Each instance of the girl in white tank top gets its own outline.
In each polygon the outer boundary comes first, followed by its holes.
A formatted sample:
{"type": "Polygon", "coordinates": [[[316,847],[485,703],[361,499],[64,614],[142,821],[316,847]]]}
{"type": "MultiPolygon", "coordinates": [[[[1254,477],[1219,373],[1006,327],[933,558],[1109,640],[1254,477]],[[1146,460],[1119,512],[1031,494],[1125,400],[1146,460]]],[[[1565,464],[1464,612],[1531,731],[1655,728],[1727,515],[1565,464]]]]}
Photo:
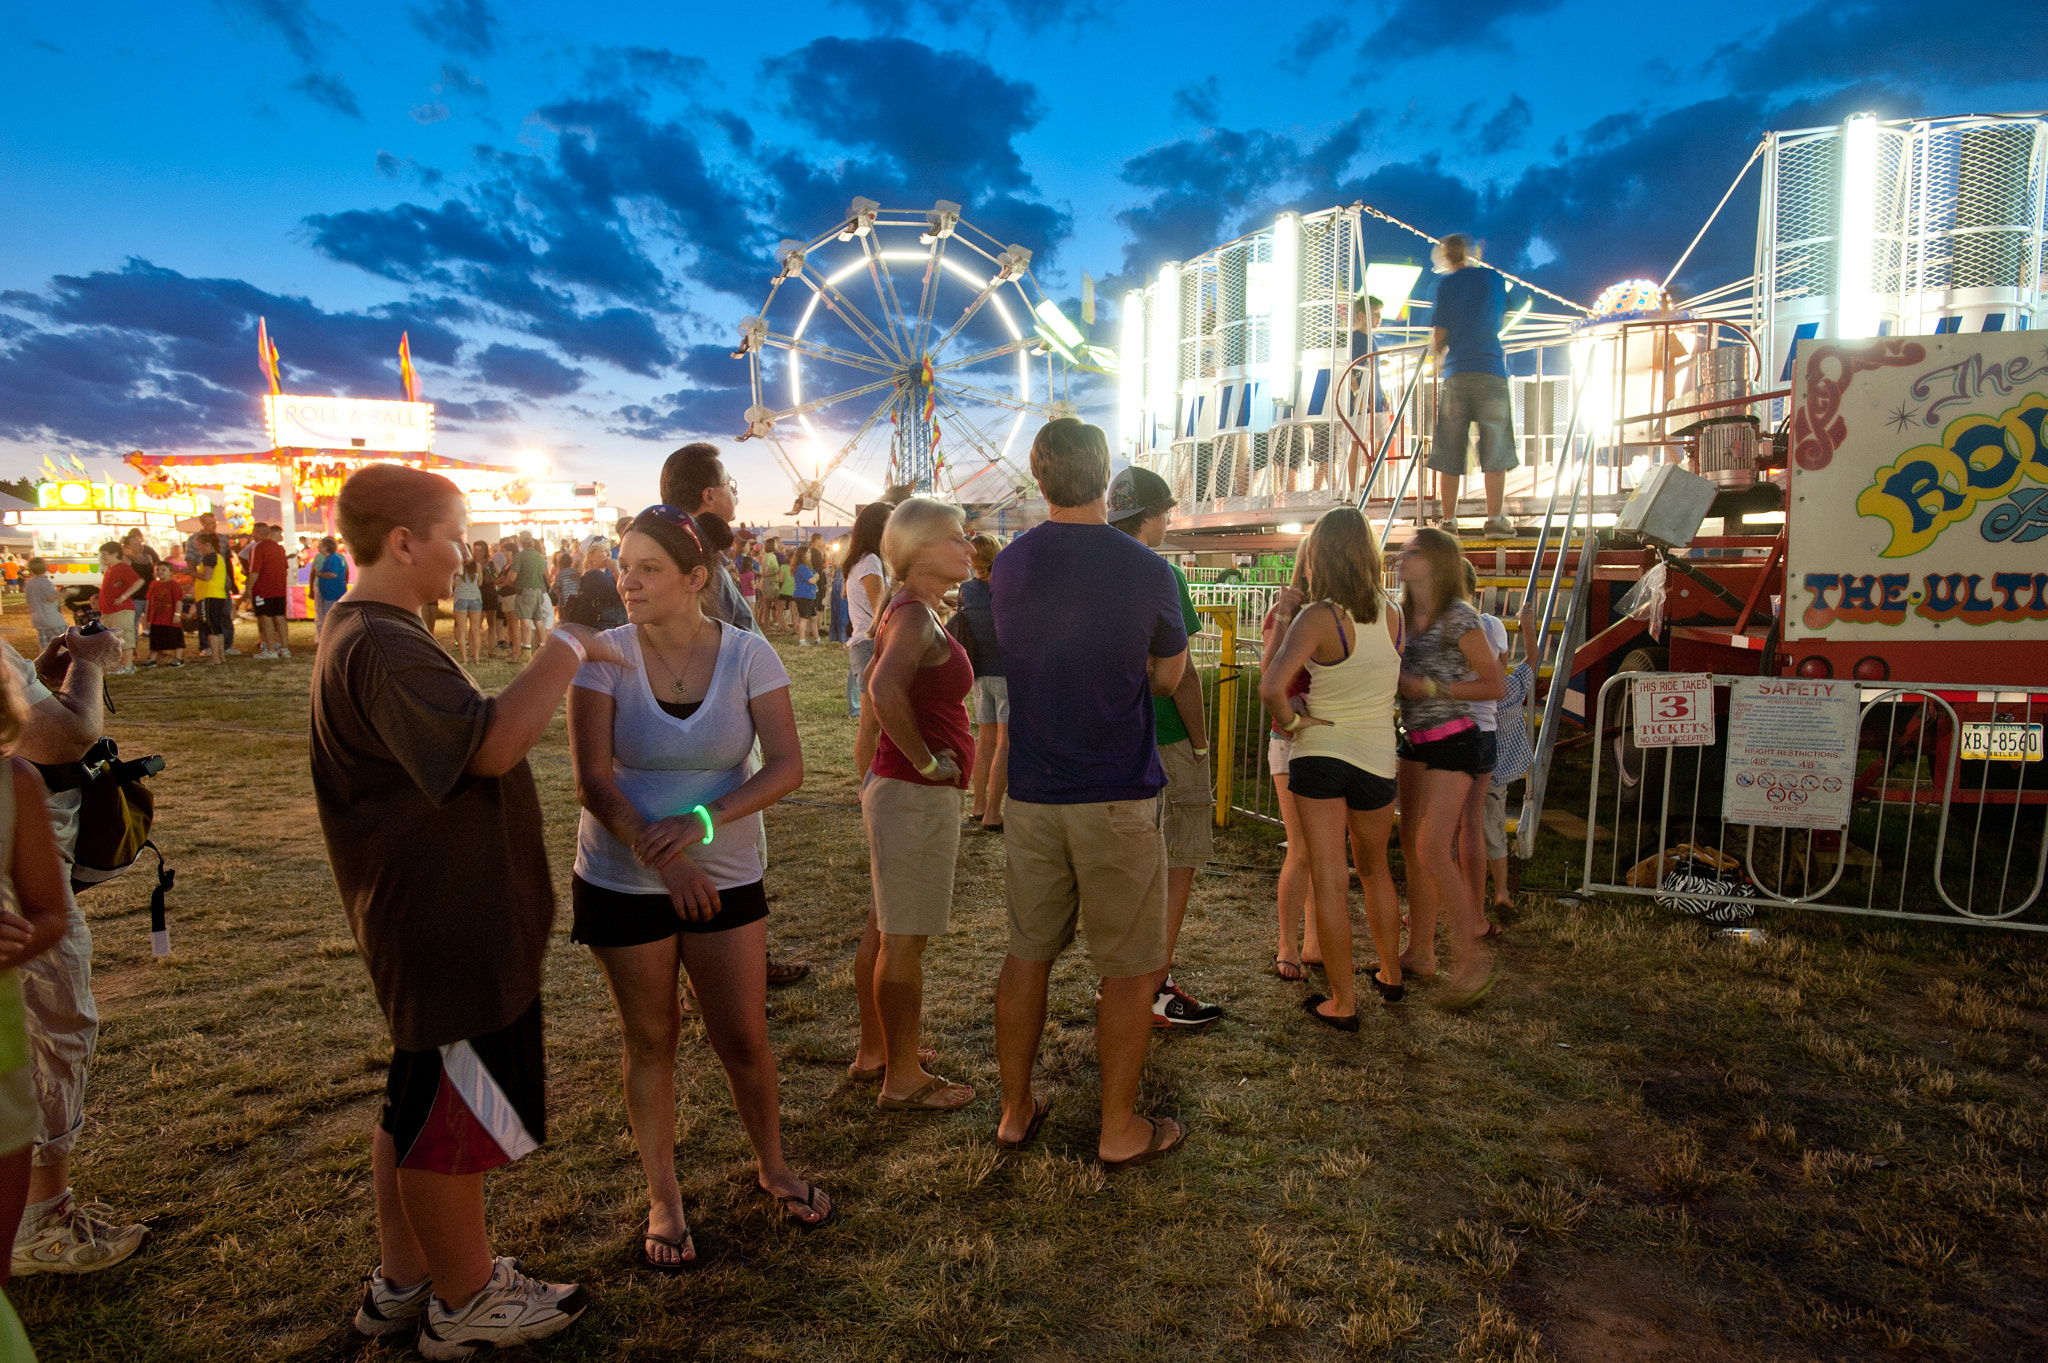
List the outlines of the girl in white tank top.
{"type": "MultiPolygon", "coordinates": [[[[1311,677],[1307,713],[1324,724],[1306,725],[1295,731],[1293,757],[1335,757],[1374,775],[1392,779],[1397,773],[1395,718],[1401,652],[1381,620],[1359,627],[1344,606],[1323,600],[1306,609],[1331,611],[1337,618],[1338,633],[1349,650],[1342,661],[1327,666],[1310,657],[1305,665],[1311,677]]],[[[1381,611],[1393,611],[1393,603],[1382,599],[1381,611]]]]}

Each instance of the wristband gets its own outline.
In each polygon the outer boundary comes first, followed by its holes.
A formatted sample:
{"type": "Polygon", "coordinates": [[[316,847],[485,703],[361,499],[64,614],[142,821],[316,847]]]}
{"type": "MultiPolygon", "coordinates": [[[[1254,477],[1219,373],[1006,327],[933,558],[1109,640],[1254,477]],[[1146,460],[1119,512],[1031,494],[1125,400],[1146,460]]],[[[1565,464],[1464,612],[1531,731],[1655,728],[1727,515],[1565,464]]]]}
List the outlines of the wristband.
{"type": "Polygon", "coordinates": [[[1303,713],[1296,713],[1288,723],[1281,727],[1290,734],[1296,732],[1303,723],[1306,717],[1303,713]]]}
{"type": "Polygon", "coordinates": [[[714,825],[712,816],[707,806],[700,804],[690,811],[702,819],[704,827],[704,834],[700,845],[709,846],[714,842],[714,825]]]}
{"type": "Polygon", "coordinates": [[[1199,758],[1206,758],[1209,754],[1209,749],[1205,747],[1201,748],[1196,748],[1192,749],[1193,755],[1199,758]]]}
{"type": "Polygon", "coordinates": [[[559,628],[550,631],[549,638],[563,643],[573,651],[578,658],[579,664],[588,662],[587,654],[584,645],[575,636],[559,628]]]}
{"type": "Polygon", "coordinates": [[[939,770],[942,764],[940,759],[937,755],[933,755],[928,763],[918,768],[919,775],[929,777],[939,770]]]}

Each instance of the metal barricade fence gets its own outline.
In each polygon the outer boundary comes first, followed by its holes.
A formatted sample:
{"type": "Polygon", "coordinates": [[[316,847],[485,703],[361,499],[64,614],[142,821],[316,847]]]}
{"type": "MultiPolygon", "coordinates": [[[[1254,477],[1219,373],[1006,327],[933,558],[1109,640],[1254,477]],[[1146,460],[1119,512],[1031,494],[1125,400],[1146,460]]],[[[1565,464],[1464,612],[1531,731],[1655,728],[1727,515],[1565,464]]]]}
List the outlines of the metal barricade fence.
{"type": "Polygon", "coordinates": [[[1281,587],[1269,584],[1191,584],[1190,595],[1205,618],[1202,631],[1190,639],[1190,663],[1200,669],[1212,749],[1212,767],[1217,781],[1215,823],[1223,828],[1239,815],[1278,824],[1280,815],[1267,763],[1266,721],[1258,694],[1261,642],[1260,625],[1281,587]]]}
{"type": "MultiPolygon", "coordinates": [[[[2041,761],[2041,725],[2048,716],[2048,691],[1926,684],[1861,683],[1850,824],[1840,832],[1730,822],[1721,806],[1728,740],[1727,708],[1717,704],[1716,743],[1705,747],[1639,748],[1634,745],[1631,680],[1670,674],[1619,673],[1602,685],[1596,707],[1582,892],[1646,896],[1708,918],[1734,919],[1763,904],[1920,921],[2048,932],[2048,921],[2018,921],[2040,901],[2048,871],[2048,764],[2041,761]],[[1984,745],[1984,759],[1971,757],[1972,744],[1984,745]],[[1992,757],[1994,741],[2011,750],[1992,757]]],[[[1708,679],[1719,697],[1739,678],[1715,675],[1708,679]]]]}

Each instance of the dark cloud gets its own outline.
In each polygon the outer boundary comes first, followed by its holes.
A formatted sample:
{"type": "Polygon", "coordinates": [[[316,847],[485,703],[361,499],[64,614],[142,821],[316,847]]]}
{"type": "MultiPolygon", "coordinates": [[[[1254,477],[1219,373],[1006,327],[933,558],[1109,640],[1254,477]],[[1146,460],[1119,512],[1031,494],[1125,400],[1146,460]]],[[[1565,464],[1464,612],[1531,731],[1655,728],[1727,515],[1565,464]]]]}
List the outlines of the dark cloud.
{"type": "Polygon", "coordinates": [[[1293,60],[1296,64],[1311,62],[1325,55],[1337,46],[1348,43],[1352,33],[1349,21],[1341,15],[1325,15],[1312,20],[1301,28],[1297,34],[1292,49],[1293,60]]]}
{"type": "Polygon", "coordinates": [[[483,82],[457,63],[445,61],[440,64],[439,77],[435,87],[435,93],[450,93],[480,99],[488,98],[488,90],[483,82]]]}
{"type": "Polygon", "coordinates": [[[1468,0],[1456,5],[1446,5],[1434,0],[1396,0],[1377,29],[1368,35],[1358,50],[1362,59],[1375,68],[1393,61],[1424,57],[1446,50],[1506,47],[1501,29],[1513,20],[1538,16],[1557,8],[1562,0],[1468,0]]]}
{"type": "Polygon", "coordinates": [[[279,37],[302,68],[303,75],[288,86],[330,110],[360,120],[363,116],[352,90],[340,76],[326,67],[324,41],[337,30],[316,13],[308,0],[219,0],[229,14],[279,37]]]}
{"type": "Polygon", "coordinates": [[[1519,94],[1513,94],[1479,129],[1471,144],[1473,150],[1482,155],[1496,155],[1520,145],[1534,121],[1531,108],[1519,94]]]}
{"type": "Polygon", "coordinates": [[[1220,118],[1220,80],[1213,74],[1200,82],[1184,86],[1174,92],[1172,100],[1175,113],[1201,125],[1214,125],[1220,118]]]}
{"type": "Polygon", "coordinates": [[[440,184],[445,177],[443,172],[435,168],[422,165],[411,157],[399,157],[390,152],[380,149],[375,156],[376,169],[380,177],[390,179],[414,178],[424,186],[431,189],[440,184]]]}
{"type": "Polygon", "coordinates": [[[490,55],[496,43],[497,19],[487,0],[428,0],[428,3],[408,6],[407,15],[414,27],[432,42],[450,51],[476,57],[490,55]]]}
{"type": "MultiPolygon", "coordinates": [[[[1765,32],[1719,49],[1714,61],[1735,89],[1756,94],[1822,88],[1863,81],[1888,81],[1911,88],[1945,87],[1971,90],[2041,79],[2043,54],[2048,51],[2048,7],[2035,0],[1981,0],[1950,18],[1935,16],[1923,4],[1903,0],[1822,0],[1783,19],[1765,32]]],[[[1899,115],[1913,108],[1907,103],[1887,111],[1899,115]]]]}
{"type": "Polygon", "coordinates": [[[47,40],[38,38],[29,40],[29,46],[44,51],[58,55],[66,55],[65,49],[47,40]]]}
{"type": "Polygon", "coordinates": [[[0,355],[0,432],[17,439],[47,439],[98,448],[187,446],[257,438],[261,384],[253,342],[257,316],[266,318],[291,386],[307,391],[388,396],[398,392],[396,348],[400,332],[409,332],[414,356],[426,364],[453,365],[461,340],[430,308],[397,305],[354,312],[326,312],[302,297],[271,294],[241,280],[193,277],[133,259],[121,270],[55,278],[39,295],[16,291],[0,297],[0,304],[31,316],[33,327],[15,327],[0,355]]]}
{"type": "Polygon", "coordinates": [[[321,71],[309,73],[290,83],[289,87],[317,103],[345,116],[361,120],[363,115],[351,88],[334,73],[321,71]]]}
{"type": "Polygon", "coordinates": [[[711,81],[710,65],[703,59],[658,47],[629,46],[621,48],[598,48],[586,62],[585,77],[593,86],[606,89],[623,85],[664,86],[687,92],[695,91],[711,81]]]}
{"type": "Polygon", "coordinates": [[[938,186],[950,180],[1014,191],[1031,184],[1013,140],[1036,125],[1044,109],[1032,85],[1010,79],[968,53],[938,50],[901,38],[848,39],[828,36],[764,64],[764,73],[783,88],[782,113],[823,140],[876,155],[893,164],[904,178],[938,186]]]}
{"type": "Polygon", "coordinates": [[[513,404],[499,400],[481,399],[470,402],[435,399],[435,416],[437,426],[445,426],[452,422],[493,423],[517,419],[518,410],[513,404]]]}
{"type": "Polygon", "coordinates": [[[1195,136],[1156,148],[1124,162],[1121,174],[1124,181],[1150,194],[1146,202],[1118,213],[1118,220],[1130,234],[1120,275],[1103,283],[1112,292],[1141,281],[1166,260],[1184,260],[1226,240],[1226,228],[1297,172],[1304,150],[1293,138],[1260,130],[1238,131],[1212,127],[1195,136]]]}
{"type": "Polygon", "coordinates": [[[452,114],[446,102],[434,100],[413,107],[408,114],[415,122],[425,125],[446,121],[452,114]]]}
{"type": "Polygon", "coordinates": [[[743,413],[751,401],[748,362],[732,358],[729,347],[703,344],[685,347],[676,367],[696,385],[665,394],[646,404],[629,404],[616,410],[614,432],[639,439],[674,440],[693,435],[728,436],[744,428],[743,413]]]}
{"type": "Polygon", "coordinates": [[[864,15],[875,29],[894,36],[920,24],[920,20],[934,20],[949,28],[970,24],[991,32],[999,21],[1005,19],[1024,31],[1034,33],[1050,28],[1070,25],[1076,29],[1105,17],[1105,10],[1093,0],[1000,0],[997,4],[981,7],[944,3],[940,0],[841,0],[864,15]]]}
{"type": "Polygon", "coordinates": [[[621,306],[598,312],[537,321],[528,329],[535,335],[549,340],[574,357],[601,359],[627,371],[649,377],[657,377],[675,364],[676,354],[655,319],[646,313],[621,306]]]}
{"type": "Polygon", "coordinates": [[[476,371],[485,382],[502,389],[508,389],[533,399],[547,399],[563,396],[578,389],[588,376],[586,371],[566,365],[539,349],[493,343],[476,356],[476,371]]]}

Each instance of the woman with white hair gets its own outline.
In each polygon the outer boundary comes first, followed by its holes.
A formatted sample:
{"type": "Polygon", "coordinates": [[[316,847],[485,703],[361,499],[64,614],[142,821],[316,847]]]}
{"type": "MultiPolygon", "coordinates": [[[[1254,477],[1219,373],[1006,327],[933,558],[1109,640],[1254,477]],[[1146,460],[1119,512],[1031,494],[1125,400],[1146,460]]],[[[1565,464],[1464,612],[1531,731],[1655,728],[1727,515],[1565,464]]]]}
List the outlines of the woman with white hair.
{"type": "Polygon", "coordinates": [[[967,653],[942,627],[938,612],[946,593],[973,574],[973,552],[959,508],[933,499],[911,497],[892,511],[880,538],[881,558],[900,587],[878,619],[876,653],[860,715],[855,764],[865,772],[861,800],[870,847],[872,905],[854,967],[861,1026],[859,1049],[848,1074],[857,1081],[881,1080],[878,1107],[892,1111],[953,1112],[973,1099],[973,1089],[927,1072],[924,1065],[936,1052],[918,1050],[922,997],[922,955],[927,938],[947,931],[960,833],[961,793],[975,756],[964,700],[974,681],[967,653]]]}

